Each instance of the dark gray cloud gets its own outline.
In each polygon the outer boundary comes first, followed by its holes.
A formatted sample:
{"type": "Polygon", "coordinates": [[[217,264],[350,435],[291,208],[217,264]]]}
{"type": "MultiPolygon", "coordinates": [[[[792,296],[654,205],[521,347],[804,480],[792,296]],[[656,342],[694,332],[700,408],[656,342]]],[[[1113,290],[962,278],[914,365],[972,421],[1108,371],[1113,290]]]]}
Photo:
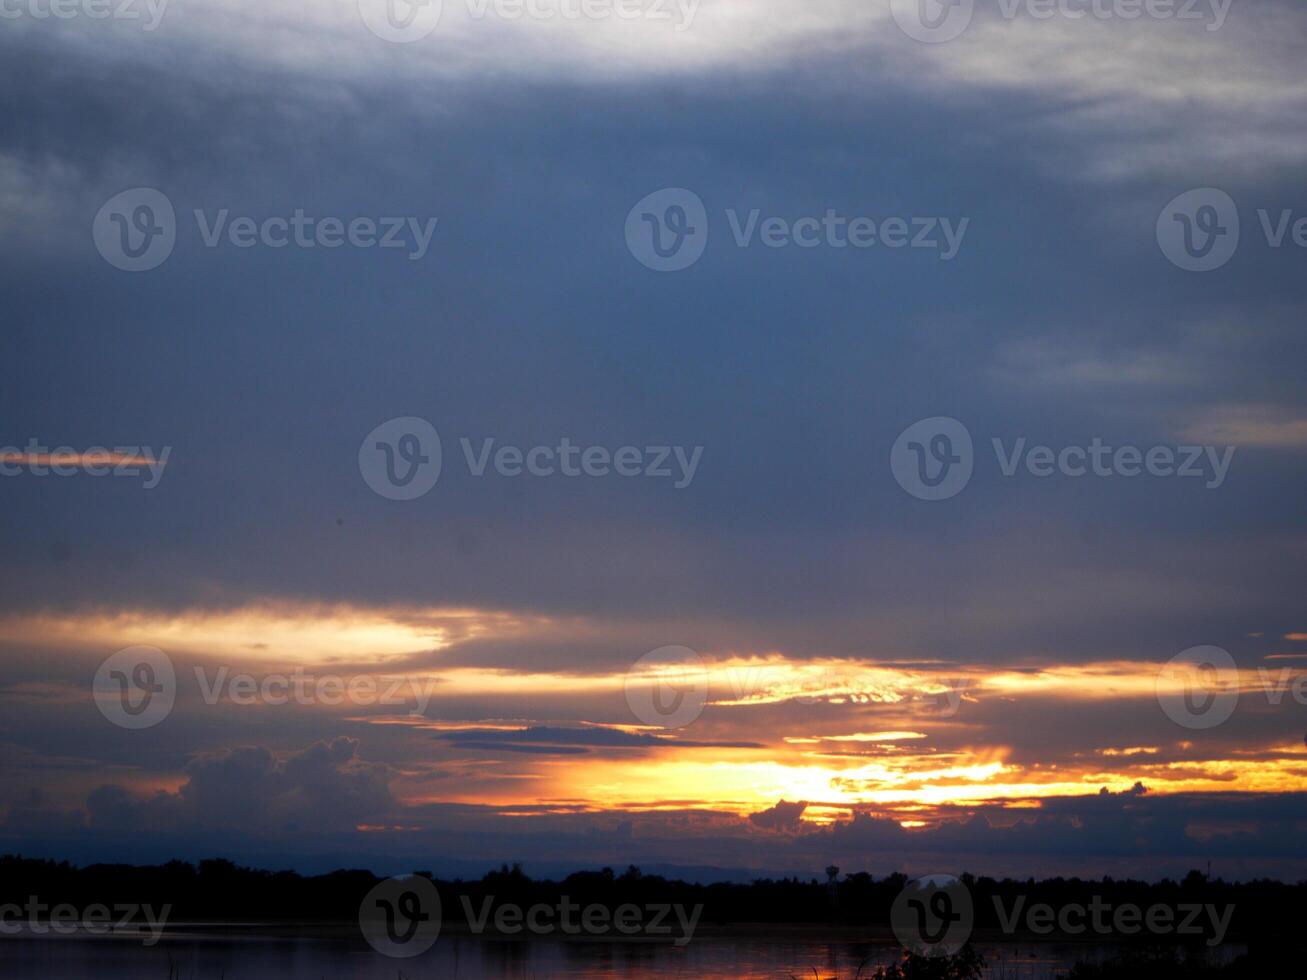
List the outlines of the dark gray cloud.
{"type": "MultiPolygon", "coordinates": [[[[1299,517],[1279,488],[1302,476],[1302,456],[1244,446],[1225,494],[1171,483],[1003,480],[991,464],[948,510],[923,508],[893,485],[883,459],[899,428],[924,414],[957,414],[976,433],[1043,441],[1174,441],[1216,407],[1253,400],[1302,409],[1293,366],[1301,349],[1290,256],[1266,255],[1207,281],[1168,268],[1152,240],[1152,218],[1181,177],[1141,175],[1124,188],[1042,168],[1021,141],[1046,94],[1009,90],[999,97],[874,88],[830,100],[829,79],[810,89],[762,69],[687,91],[683,80],[641,80],[640,112],[629,111],[634,85],[547,84],[513,95],[461,78],[423,104],[378,81],[288,86],[268,101],[266,68],[232,78],[155,63],[82,62],[53,76],[39,45],[10,42],[24,57],[6,62],[13,117],[5,159],[77,192],[44,194],[46,243],[22,239],[23,277],[6,285],[17,348],[3,386],[10,441],[170,443],[177,448],[165,481],[148,495],[114,481],[4,481],[10,512],[30,515],[8,532],[5,592],[9,602],[205,602],[266,594],[488,603],[607,613],[676,611],[760,622],[764,633],[819,619],[836,633],[851,604],[893,615],[930,583],[931,613],[897,625],[899,634],[1002,654],[1014,636],[979,637],[966,602],[982,580],[1010,621],[1039,609],[1062,622],[1082,608],[1103,646],[1211,606],[1203,572],[1238,563],[1247,617],[1295,614],[1275,552],[1299,517]],[[787,216],[824,211],[970,215],[975,246],[948,265],[919,256],[733,249],[721,233],[702,263],[681,277],[651,276],[624,253],[619,230],[629,203],[662,183],[694,186],[713,209],[757,207],[787,216]],[[408,411],[431,417],[454,453],[457,435],[513,441],[678,442],[706,447],[699,479],[681,493],[647,482],[471,480],[452,467],[434,494],[401,510],[369,495],[352,465],[359,439],[379,420],[408,411]],[[439,215],[432,261],[414,264],[379,254],[203,249],[193,226],[166,267],[145,277],[122,276],[99,261],[84,230],[98,200],[133,182],[161,185],[179,207],[269,215],[300,207],[315,213],[439,215]],[[1126,566],[1140,579],[1141,616],[1105,616],[1086,600],[1126,566]],[[1110,382],[1140,360],[1183,381],[1130,387],[1110,382]],[[1047,565],[1065,567],[1080,587],[1051,596],[1047,565]],[[34,364],[58,365],[57,398],[50,394],[34,364]],[[59,288],[69,268],[81,269],[77,291],[59,288]],[[1088,379],[1070,392],[1054,370],[1088,379]]],[[[1068,124],[1039,135],[1069,153],[1095,136],[1068,124]]],[[[1295,203],[1292,187],[1269,174],[1247,199],[1295,203]]],[[[895,632],[894,623],[861,621],[844,632],[895,632]]]]}
{"type": "Polygon", "coordinates": [[[789,802],[781,799],[772,807],[749,815],[749,820],[755,825],[766,829],[794,831],[801,829],[800,819],[807,806],[806,802],[789,802]]]}
{"type": "Polygon", "coordinates": [[[387,786],[391,774],[387,766],[365,763],[356,757],[357,741],[342,736],[327,742],[318,742],[281,760],[263,746],[242,746],[193,759],[185,768],[186,780],[175,794],[163,792],[143,800],[112,784],[96,788],[86,800],[90,827],[99,830],[219,831],[236,834],[241,827],[255,835],[274,836],[311,830],[314,834],[353,829],[360,820],[386,816],[396,805],[387,786]]]}
{"type": "MultiPolygon", "coordinates": [[[[1259,244],[1256,208],[1303,213],[1302,11],[1287,2],[1254,4],[1216,33],[1177,24],[999,24],[984,3],[973,35],[937,51],[894,35],[879,7],[787,3],[785,16],[740,3],[732,26],[705,8],[697,46],[659,35],[601,50],[563,34],[543,43],[455,30],[403,52],[326,13],[173,11],[155,38],[18,24],[0,36],[0,446],[172,446],[164,479],[148,492],[134,479],[0,477],[0,611],[226,608],[268,598],[394,607],[478,607],[582,627],[464,638],[445,650],[414,650],[409,666],[608,673],[669,642],[701,650],[982,665],[1164,659],[1195,643],[1218,643],[1255,665],[1283,633],[1307,629],[1302,599],[1304,442],[1302,249],[1259,244]],[[1184,481],[1002,478],[988,444],[1020,437],[1050,445],[1234,440],[1238,454],[1219,491],[1184,481]],[[472,478],[461,464],[458,438],[552,445],[565,436],[580,444],[704,446],[695,482],[472,478]],[[191,212],[274,217],[301,208],[314,215],[439,217],[430,252],[419,262],[379,251],[205,248],[191,212]],[[970,229],[956,260],[912,251],[734,248],[725,209],[780,215],[967,216],[970,229]],[[968,490],[947,504],[912,500],[893,482],[886,456],[905,425],[934,414],[963,419],[984,457],[968,490]],[[1246,241],[1227,268],[1197,276],[1169,266],[1153,238],[1158,210],[1181,190],[1219,185],[1240,202],[1246,241]],[[704,260],[682,274],[654,275],[626,253],[621,226],[635,201],[665,185],[695,189],[714,223],[704,260]],[[443,435],[447,470],[432,494],[404,505],[372,495],[357,473],[358,443],[383,419],[426,416],[443,435]],[[182,223],[175,253],[155,272],[128,276],[100,260],[88,228],[109,195],[142,184],[168,194],[182,223]]],[[[521,719],[524,731],[444,733],[414,760],[412,732],[306,710],[203,713],[186,689],[165,736],[109,731],[82,694],[105,650],[2,645],[0,737],[8,843],[106,848],[131,820],[147,820],[163,847],[396,855],[407,844],[357,841],[352,825],[394,817],[388,773],[487,752],[576,756],[660,747],[662,737],[550,725],[577,716],[610,726],[632,720],[621,700],[568,692],[545,719],[530,691],[497,697],[437,693],[432,715],[456,720],[521,719]],[[180,775],[184,788],[144,798],[118,784],[180,775]],[[312,841],[291,833],[326,810],[336,814],[312,841]],[[108,786],[85,797],[86,779],[103,766],[108,786]]],[[[1292,858],[1299,797],[1232,796],[1055,801],[1019,828],[996,810],[917,835],[878,815],[774,846],[778,864],[825,866],[820,847],[965,854],[1145,856],[1195,857],[1189,826],[1220,817],[1233,827],[1206,840],[1233,859],[1292,858]]],[[[1159,748],[1158,765],[1195,761],[1147,697],[1073,704],[989,699],[932,733],[934,751],[955,751],[980,731],[1024,762],[1072,763],[1114,731],[1159,748]]],[[[752,820],[697,814],[640,844],[647,859],[747,862],[757,840],[720,841],[795,823],[783,803],[752,820]]],[[[523,854],[565,846],[580,860],[610,860],[631,842],[595,817],[548,824],[523,854]]],[[[427,814],[477,854],[509,856],[518,824],[481,828],[482,811],[448,808],[427,814]]],[[[1285,734],[1285,714],[1246,709],[1212,738],[1254,754],[1285,734]]],[[[740,746],[743,711],[710,706],[688,746],[740,746]]],[[[836,715],[826,706],[783,704],[748,715],[786,735],[836,715]]],[[[876,728],[911,723],[911,711],[877,705],[864,716],[876,728]]]]}
{"type": "Polygon", "coordinates": [[[684,748],[760,748],[761,743],[742,741],[701,741],[679,737],[645,734],[601,727],[569,728],[535,726],[522,729],[465,729],[441,733],[438,738],[472,749],[485,749],[493,751],[532,751],[571,754],[583,753],[589,748],[655,748],[661,746],[672,746],[684,748]]]}

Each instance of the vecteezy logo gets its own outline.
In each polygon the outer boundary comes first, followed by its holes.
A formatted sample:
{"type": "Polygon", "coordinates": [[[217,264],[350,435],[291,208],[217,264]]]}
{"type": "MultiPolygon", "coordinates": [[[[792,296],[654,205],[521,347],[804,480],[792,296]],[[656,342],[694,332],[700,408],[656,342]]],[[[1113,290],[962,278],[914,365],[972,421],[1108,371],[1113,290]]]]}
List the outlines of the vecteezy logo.
{"type": "Polygon", "coordinates": [[[933,501],[951,498],[964,489],[971,477],[974,463],[974,453],[970,433],[962,423],[950,417],[933,417],[918,421],[903,431],[895,441],[890,454],[890,465],[895,478],[903,489],[918,499],[933,501]]]}
{"type": "Polygon", "coordinates": [[[399,417],[383,423],[370,432],[362,442],[358,455],[359,470],[365,482],[377,494],[392,500],[411,500],[423,496],[433,488],[440,476],[442,459],[440,438],[433,426],[425,420],[417,417],[399,417]]]}
{"type": "Polygon", "coordinates": [[[169,199],[155,188],[140,187],[123,191],[107,200],[96,214],[92,228],[93,241],[101,256],[114,267],[124,271],[139,272],[156,268],[168,258],[175,246],[176,236],[175,212],[169,199]]]}
{"type": "Polygon", "coordinates": [[[707,699],[707,672],[701,658],[692,650],[683,646],[672,645],[658,648],[640,657],[627,673],[625,680],[625,696],[629,707],[636,718],[646,725],[671,729],[684,727],[697,719],[702,712],[707,699]]]}
{"type": "Polygon", "coordinates": [[[1181,269],[1198,272],[1210,271],[1227,264],[1239,244],[1240,224],[1237,206],[1231,197],[1223,191],[1213,188],[1197,188],[1179,195],[1167,204],[1156,221],[1157,242],[1166,258],[1181,269]]]}
{"type": "Polygon", "coordinates": [[[359,11],[365,24],[372,33],[383,40],[396,43],[408,43],[420,40],[431,34],[437,26],[441,17],[443,5],[442,0],[358,0],[359,11]]]}
{"type": "Polygon", "coordinates": [[[1239,699],[1238,669],[1231,655],[1223,648],[1207,645],[1188,648],[1168,661],[1159,672],[1156,679],[1156,692],[1159,703],[1166,715],[1177,724],[1188,729],[1209,729],[1224,723],[1234,712],[1239,699]]]}
{"type": "Polygon", "coordinates": [[[369,891],[360,906],[359,923],[362,934],[372,948],[383,955],[396,958],[409,958],[425,952],[438,938],[441,926],[441,905],[439,895],[433,883],[426,877],[414,875],[392,877],[380,882],[369,891]]]}
{"type": "Polygon", "coordinates": [[[175,670],[169,657],[161,650],[152,646],[138,645],[119,650],[101,663],[93,682],[93,697],[101,713],[112,723],[127,729],[142,729],[152,727],[165,719],[171,711],[176,697],[175,670]]]}
{"type": "Polygon", "coordinates": [[[909,37],[925,43],[938,43],[950,41],[961,35],[970,24],[974,11],[974,0],[891,0],[891,13],[899,28],[909,37]]]}
{"type": "Polygon", "coordinates": [[[653,270],[661,272],[680,271],[696,263],[705,251],[708,235],[708,220],[704,203],[694,192],[681,188],[666,188],[648,195],[636,204],[628,214],[625,226],[625,237],[629,251],[640,263],[653,270]]]}
{"type": "Polygon", "coordinates": [[[971,895],[965,884],[952,875],[927,875],[909,881],[896,898],[891,909],[891,926],[895,936],[903,947],[916,953],[931,956],[953,955],[966,943],[971,934],[974,918],[971,895]]]}

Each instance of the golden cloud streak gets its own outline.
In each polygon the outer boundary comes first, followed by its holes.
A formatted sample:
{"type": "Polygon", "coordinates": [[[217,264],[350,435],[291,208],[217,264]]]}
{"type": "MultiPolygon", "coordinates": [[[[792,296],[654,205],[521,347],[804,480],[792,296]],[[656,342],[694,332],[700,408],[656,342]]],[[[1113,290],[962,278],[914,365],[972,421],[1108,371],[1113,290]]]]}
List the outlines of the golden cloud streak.
{"type": "Polygon", "coordinates": [[[108,649],[138,644],[156,645],[167,652],[224,658],[240,662],[290,664],[374,663],[392,661],[427,651],[444,649],[459,641],[474,638],[491,629],[507,635],[525,627],[515,616],[474,609],[374,609],[343,604],[311,604],[279,602],[215,610],[88,612],[64,615],[49,612],[10,616],[0,620],[6,639],[34,646],[98,647],[108,649]]]}
{"type": "MultiPolygon", "coordinates": [[[[217,610],[38,613],[0,618],[6,641],[41,648],[115,648],[144,643],[175,653],[224,658],[245,665],[367,666],[430,682],[438,695],[430,718],[354,717],[356,723],[412,727],[416,750],[402,769],[397,795],[410,802],[431,801],[611,808],[702,809],[744,814],[772,806],[780,799],[809,801],[812,821],[834,820],[840,808],[923,806],[910,822],[928,821],[936,807],[989,803],[1026,807],[1041,798],[1126,790],[1141,780],[1152,792],[1307,791],[1307,755],[1300,744],[1231,748],[1213,742],[1205,759],[1193,743],[1104,746],[1101,740],[1045,764],[1014,761],[1012,752],[976,727],[958,725],[950,711],[914,715],[909,727],[866,730],[865,705],[909,705],[933,699],[956,710],[962,700],[1041,698],[1086,702],[1125,698],[1152,701],[1160,690],[1182,692],[1184,677],[1157,664],[1121,661],[1015,668],[894,666],[846,660],[796,661],[776,654],[703,658],[709,705],[695,732],[667,732],[631,723],[623,698],[625,670],[579,672],[463,666],[440,668],[438,653],[471,640],[593,637],[594,622],[566,622],[475,608],[386,608],[280,602],[217,610]],[[437,731],[525,729],[555,718],[574,726],[604,722],[605,727],[667,735],[666,740],[626,746],[578,745],[565,757],[440,741],[431,736],[437,731]],[[789,702],[823,705],[821,730],[805,724],[789,733],[750,725],[751,710],[789,702]],[[497,699],[510,706],[503,717],[480,721],[458,717],[459,705],[497,699]],[[595,699],[598,715],[577,707],[578,697],[595,699]],[[930,740],[948,733],[948,747],[937,752],[930,740]],[[721,742],[764,743],[747,748],[721,742]],[[826,710],[847,705],[846,716],[826,710]]],[[[1230,685],[1250,691],[1287,682],[1301,671],[1238,670],[1230,685]]],[[[49,693],[24,687],[6,693],[36,703],[49,693]]]]}
{"type": "Polygon", "coordinates": [[[0,452],[0,464],[26,466],[32,465],[53,467],[66,466],[83,469],[102,468],[108,466],[150,467],[157,461],[150,456],[109,451],[83,452],[71,451],[69,452],[36,453],[22,452],[0,452]]]}

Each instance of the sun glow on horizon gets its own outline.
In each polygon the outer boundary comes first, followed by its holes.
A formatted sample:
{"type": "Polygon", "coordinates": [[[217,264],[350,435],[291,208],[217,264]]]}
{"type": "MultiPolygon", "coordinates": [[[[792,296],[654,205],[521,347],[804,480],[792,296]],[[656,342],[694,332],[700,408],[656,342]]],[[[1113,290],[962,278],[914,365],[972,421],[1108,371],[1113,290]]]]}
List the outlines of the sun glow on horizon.
{"type": "MultiPolygon", "coordinates": [[[[364,744],[384,744],[394,754],[392,792],[404,808],[432,804],[487,805],[516,813],[696,810],[747,818],[784,800],[805,802],[803,824],[829,824],[860,810],[898,814],[905,829],[930,825],[953,808],[986,805],[1027,809],[1044,799],[1130,791],[1139,782],[1154,794],[1307,791],[1307,750],[1282,738],[1249,745],[1157,737],[1113,744],[1114,724],[1085,732],[1081,742],[1033,743],[1005,723],[1011,705],[1049,700],[1088,714],[1124,701],[1156,715],[1158,690],[1180,692],[1183,679],[1146,662],[1112,660],[1075,664],[964,666],[934,662],[883,663],[845,659],[800,660],[777,653],[702,655],[697,662],[646,670],[620,665],[475,665],[448,655],[469,642],[592,639],[599,625],[487,609],[378,607],[280,602],[213,610],[45,613],[0,618],[6,640],[48,648],[152,644],[185,660],[217,659],[245,672],[294,668],[403,678],[426,693],[419,712],[410,699],[392,710],[371,711],[347,705],[337,715],[364,744]],[[699,692],[703,710],[684,728],[664,729],[636,718],[625,694],[632,677],[699,692]]],[[[1290,667],[1275,675],[1265,669],[1239,671],[1230,684],[1248,691],[1297,676],[1290,667]]],[[[64,687],[10,686],[13,699],[38,706],[66,696],[64,687]]],[[[220,710],[243,710],[222,698],[220,710]]]]}

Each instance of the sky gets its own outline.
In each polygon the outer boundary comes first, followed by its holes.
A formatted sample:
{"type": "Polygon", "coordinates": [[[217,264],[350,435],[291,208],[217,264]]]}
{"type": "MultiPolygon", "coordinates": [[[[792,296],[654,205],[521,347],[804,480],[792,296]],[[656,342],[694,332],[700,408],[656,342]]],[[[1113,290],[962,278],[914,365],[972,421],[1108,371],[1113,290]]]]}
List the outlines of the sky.
{"type": "Polygon", "coordinates": [[[1287,0],[1161,4],[924,0],[554,0],[385,6],[372,0],[130,2],[109,18],[90,0],[52,17],[44,0],[5,0],[0,15],[0,850],[87,862],[227,856],[261,866],[476,873],[507,860],[543,874],[629,863],[702,877],[844,870],[1162,876],[1207,866],[1226,877],[1307,877],[1307,569],[1304,267],[1307,262],[1307,10],[1287,0]]]}

